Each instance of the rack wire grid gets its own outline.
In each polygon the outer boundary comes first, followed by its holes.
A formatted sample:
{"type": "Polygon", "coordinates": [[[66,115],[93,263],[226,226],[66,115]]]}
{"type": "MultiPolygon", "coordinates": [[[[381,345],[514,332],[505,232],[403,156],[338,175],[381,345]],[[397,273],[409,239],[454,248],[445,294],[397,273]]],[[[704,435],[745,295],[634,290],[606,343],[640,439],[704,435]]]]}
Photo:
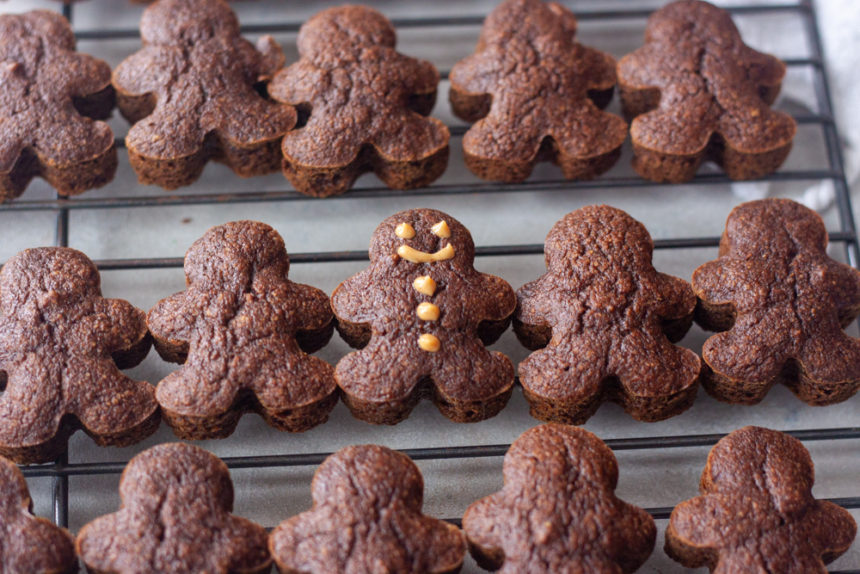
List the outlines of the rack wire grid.
{"type": "MultiPolygon", "coordinates": [[[[480,26],[494,2],[467,7],[450,1],[438,5],[377,2],[399,30],[401,52],[433,60],[442,70],[443,83],[434,116],[445,118],[453,134],[449,173],[431,187],[405,192],[386,189],[372,176],[362,177],[357,188],[338,198],[315,201],[293,191],[280,175],[243,181],[221,167],[209,166],[200,183],[175,193],[139,186],[121,151],[118,179],[106,188],[65,200],[37,182],[21,199],[0,205],[3,258],[37,240],[46,225],[53,229],[55,245],[68,246],[73,229],[81,230],[73,247],[92,245],[100,270],[121,272],[122,280],[103,272],[109,296],[136,297],[141,308],[183,287],[180,256],[154,256],[155,248],[177,255],[210,224],[249,214],[265,219],[286,217],[287,244],[339,246],[338,242],[318,240],[348,237],[351,248],[291,252],[294,281],[325,277],[330,285],[362,268],[367,257],[365,245],[377,221],[403,207],[443,206],[456,218],[460,207],[473,218],[467,223],[476,236],[478,268],[489,266],[516,286],[542,273],[542,237],[556,219],[577,206],[604,200],[642,217],[655,237],[657,267],[687,277],[695,265],[713,258],[727,210],[741,201],[730,193],[730,181],[717,170],[704,170],[687,186],[659,186],[639,178],[629,169],[630,150],[627,146],[617,166],[596,181],[563,181],[553,166],[543,166],[524,184],[502,184],[479,181],[463,169],[459,138],[468,129],[445,109],[447,67],[471,51],[480,26]],[[488,208],[514,211],[507,223],[488,208]],[[511,237],[523,241],[488,243],[486,238],[511,237]],[[135,256],[110,256],[125,248],[135,256]],[[191,225],[202,212],[202,224],[191,225]]],[[[277,433],[253,417],[245,417],[233,438],[203,445],[223,457],[237,481],[237,513],[252,516],[268,527],[308,507],[310,473],[327,455],[346,443],[376,442],[399,448],[422,465],[428,489],[427,512],[458,523],[466,504],[500,488],[502,457],[514,437],[534,424],[518,391],[508,408],[493,420],[473,425],[454,425],[423,403],[401,426],[380,428],[355,422],[340,404],[327,424],[299,436],[277,433]]],[[[642,571],[661,572],[681,569],[662,553],[662,531],[674,504],[695,494],[707,449],[728,432],[745,424],[761,424],[789,432],[809,447],[818,465],[816,492],[859,515],[860,416],[856,399],[825,409],[805,406],[783,389],[776,389],[757,407],[734,407],[717,403],[701,392],[692,410],[663,424],[636,423],[614,405],[605,405],[586,426],[597,432],[618,455],[621,473],[618,495],[647,508],[662,530],[656,549],[642,571]]],[[[833,256],[858,266],[860,253],[824,61],[816,11],[811,0],[783,3],[759,2],[727,5],[750,44],[766,44],[778,24],[798,36],[788,42],[806,53],[781,55],[798,84],[812,90],[805,106],[784,98],[778,106],[791,112],[801,126],[795,148],[785,167],[765,178],[776,195],[793,196],[810,183],[830,181],[836,190],[836,207],[826,215],[833,256]]],[[[70,441],[70,453],[51,464],[24,467],[38,512],[52,513],[55,523],[78,529],[86,520],[117,508],[116,483],[129,457],[150,445],[172,439],[164,424],[156,436],[130,449],[95,449],[81,432],[70,441]]],[[[107,59],[113,65],[138,48],[138,9],[119,1],[95,0],[61,8],[74,26],[81,50],[107,59]]],[[[620,55],[639,45],[652,3],[573,3],[583,43],[620,55]]],[[[275,34],[293,62],[295,32],[320,3],[236,3],[245,35],[275,34]]],[[[860,552],[857,542],[833,567],[841,574],[860,573],[860,552]]],[[[152,354],[136,374],[153,382],[170,369],[152,354]]],[[[508,333],[500,346],[515,362],[526,355],[508,333]]],[[[707,335],[695,328],[682,343],[698,351],[707,335]]],[[[333,362],[347,351],[335,340],[322,355],[333,362]]],[[[120,119],[112,122],[120,149],[126,124],[120,119]]],[[[480,571],[469,561],[466,572],[480,571]]]]}

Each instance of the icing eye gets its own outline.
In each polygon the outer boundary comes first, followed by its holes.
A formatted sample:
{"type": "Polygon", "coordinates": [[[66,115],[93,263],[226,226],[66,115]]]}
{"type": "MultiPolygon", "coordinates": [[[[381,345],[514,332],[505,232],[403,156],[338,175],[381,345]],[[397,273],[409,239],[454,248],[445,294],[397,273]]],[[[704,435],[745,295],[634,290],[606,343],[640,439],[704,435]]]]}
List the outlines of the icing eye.
{"type": "Polygon", "coordinates": [[[414,237],[416,233],[413,227],[408,223],[403,222],[397,225],[395,229],[395,235],[403,239],[410,239],[414,237]]]}
{"type": "Polygon", "coordinates": [[[431,227],[431,230],[433,234],[441,238],[449,238],[451,234],[450,229],[446,221],[442,220],[431,227]]]}

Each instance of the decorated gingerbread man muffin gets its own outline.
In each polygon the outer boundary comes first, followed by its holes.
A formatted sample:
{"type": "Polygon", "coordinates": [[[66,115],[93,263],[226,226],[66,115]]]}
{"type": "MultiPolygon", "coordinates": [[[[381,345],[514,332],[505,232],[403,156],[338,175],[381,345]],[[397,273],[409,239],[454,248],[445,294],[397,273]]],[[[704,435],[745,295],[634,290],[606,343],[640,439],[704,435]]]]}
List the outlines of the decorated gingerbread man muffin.
{"type": "Polygon", "coordinates": [[[340,284],[332,296],[332,304],[341,334],[350,345],[364,348],[341,359],[334,375],[354,416],[371,422],[393,424],[405,418],[423,395],[429,395],[446,417],[459,422],[479,421],[495,415],[504,407],[512,391],[514,372],[510,360],[500,353],[487,351],[484,346],[496,340],[505,329],[516,305],[515,293],[503,279],[474,270],[474,245],[467,229],[449,215],[432,209],[414,209],[393,215],[382,222],[372,236],[370,251],[371,267],[340,284]]]}

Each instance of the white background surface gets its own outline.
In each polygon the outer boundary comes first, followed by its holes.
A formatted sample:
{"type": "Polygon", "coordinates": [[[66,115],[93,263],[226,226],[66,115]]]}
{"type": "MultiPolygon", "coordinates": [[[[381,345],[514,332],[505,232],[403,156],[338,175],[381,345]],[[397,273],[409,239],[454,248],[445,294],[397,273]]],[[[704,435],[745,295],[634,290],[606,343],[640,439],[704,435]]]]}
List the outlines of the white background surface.
{"type": "MultiPolygon", "coordinates": [[[[284,237],[290,253],[366,248],[372,231],[383,218],[401,209],[430,206],[447,212],[470,228],[477,246],[541,243],[552,224],[567,212],[587,204],[606,203],[623,208],[645,224],[655,239],[720,235],[730,208],[742,201],[725,185],[656,186],[606,189],[579,185],[559,191],[386,197],[254,203],[71,211],[69,241],[92,258],[177,257],[210,226],[245,217],[272,224],[284,237]]],[[[245,416],[232,438],[199,443],[220,456],[284,453],[329,452],[352,443],[378,443],[397,448],[508,443],[535,424],[518,389],[508,407],[497,418],[470,426],[447,422],[430,403],[422,403],[407,421],[395,427],[376,427],[354,420],[340,404],[328,423],[300,436],[278,433],[255,416],[245,416]]],[[[825,409],[806,406],[780,386],[756,407],[719,404],[700,390],[695,406],[681,416],[656,424],[637,423],[615,405],[605,404],[585,426],[603,438],[724,433],[751,423],[782,430],[860,426],[860,397],[825,409]]],[[[619,497],[645,507],[671,506],[697,494],[698,480],[709,448],[677,448],[617,452],[620,468],[619,497]]],[[[235,511],[270,527],[310,505],[309,483],[314,467],[232,471],[237,489],[235,511]]],[[[425,512],[440,517],[459,517],[469,503],[501,487],[501,458],[420,462],[426,482],[425,512]]],[[[816,464],[816,497],[860,496],[860,440],[807,442],[816,464]]],[[[748,43],[784,58],[809,57],[808,38],[797,12],[735,17],[748,43]]],[[[473,50],[479,27],[404,28],[399,34],[401,52],[427,59],[445,70],[473,50]]],[[[185,286],[181,269],[112,271],[102,273],[105,296],[125,298],[144,309],[185,286]]],[[[52,212],[13,212],[0,209],[0,262],[25,248],[54,243],[55,216],[52,212]]],[[[71,479],[70,526],[74,533],[87,521],[118,508],[117,475],[71,479]]],[[[582,21],[580,41],[619,57],[641,45],[644,19],[582,21]]],[[[75,29],[136,27],[142,8],[120,0],[90,0],[74,7],[75,29]]],[[[304,20],[330,2],[260,0],[235,4],[244,24],[304,20]]],[[[200,181],[180,194],[288,189],[289,185],[280,174],[244,181],[222,166],[209,165],[200,181]]],[[[485,15],[495,2],[395,2],[371,2],[390,17],[485,15]]],[[[516,288],[544,272],[542,256],[479,257],[476,267],[503,277],[516,288]]],[[[81,433],[71,439],[71,462],[124,461],[146,447],[174,439],[164,425],[153,437],[129,449],[98,449],[81,433]]],[[[819,125],[802,125],[784,170],[826,169],[826,157],[819,125]]],[[[362,269],[366,263],[294,264],[290,278],[331,292],[339,281],[362,269]]],[[[778,108],[790,111],[815,110],[811,67],[791,67],[778,108]]],[[[657,251],[656,268],[689,279],[694,267],[716,256],[716,248],[657,251]]],[[[158,196],[167,192],[138,185],[122,149],[116,181],[81,197],[158,196]]],[[[101,56],[114,66],[140,46],[136,40],[81,41],[78,49],[101,56]]],[[[841,2],[831,2],[821,12],[850,55],[857,53],[841,2]]],[[[459,138],[453,138],[449,169],[438,184],[477,182],[463,165],[459,138]]],[[[153,352],[131,375],[155,383],[173,369],[153,352]]],[[[674,572],[682,569],[662,553],[664,520],[660,520],[656,549],[642,572],[674,572]]],[[[37,514],[50,516],[50,480],[30,479],[37,514]]],[[[840,101],[857,82],[843,54],[833,66],[845,73],[836,84],[840,101]]],[[[507,353],[516,364],[527,355],[510,331],[493,347],[507,353]]],[[[656,5],[660,2],[567,2],[576,10],[656,5]]],[[[447,82],[442,83],[434,115],[450,125],[463,124],[452,116],[447,100],[447,82]]],[[[773,183],[771,194],[798,198],[812,182],[773,183]]],[[[12,0],[0,5],[0,10],[19,11],[35,7],[58,9],[57,2],[12,0]]],[[[856,543],[831,569],[860,569],[860,544],[856,543]]],[[[336,335],[320,356],[333,363],[349,350],[336,335]]],[[[604,178],[633,175],[627,145],[621,160],[604,178]]],[[[37,180],[21,200],[51,199],[54,192],[37,180]]],[[[695,326],[681,344],[699,352],[706,335],[695,326]]],[[[296,61],[295,34],[279,34],[289,63],[296,61]]],[[[530,181],[559,178],[556,167],[543,164],[530,181]]],[[[857,116],[837,117],[845,135],[857,133],[857,116]]],[[[839,230],[836,210],[822,212],[831,231],[839,230]]],[[[372,174],[359,180],[358,187],[379,187],[379,181],[372,174]]],[[[117,113],[111,123],[119,136],[128,129],[117,113]]],[[[841,244],[831,247],[833,257],[843,258],[841,244]]],[[[481,571],[469,560],[464,572],[481,571]]],[[[617,98],[609,109],[618,112],[617,98]]]]}

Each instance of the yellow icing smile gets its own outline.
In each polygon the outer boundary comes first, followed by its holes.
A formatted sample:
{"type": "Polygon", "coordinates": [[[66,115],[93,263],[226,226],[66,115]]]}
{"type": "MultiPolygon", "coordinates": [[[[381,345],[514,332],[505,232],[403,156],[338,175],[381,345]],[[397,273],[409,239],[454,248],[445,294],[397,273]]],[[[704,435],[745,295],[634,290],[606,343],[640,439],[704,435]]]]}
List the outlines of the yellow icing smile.
{"type": "Polygon", "coordinates": [[[413,263],[427,263],[447,260],[453,258],[455,253],[453,245],[449,244],[434,253],[428,253],[417,250],[407,245],[401,245],[397,250],[397,255],[404,259],[413,263]]]}

